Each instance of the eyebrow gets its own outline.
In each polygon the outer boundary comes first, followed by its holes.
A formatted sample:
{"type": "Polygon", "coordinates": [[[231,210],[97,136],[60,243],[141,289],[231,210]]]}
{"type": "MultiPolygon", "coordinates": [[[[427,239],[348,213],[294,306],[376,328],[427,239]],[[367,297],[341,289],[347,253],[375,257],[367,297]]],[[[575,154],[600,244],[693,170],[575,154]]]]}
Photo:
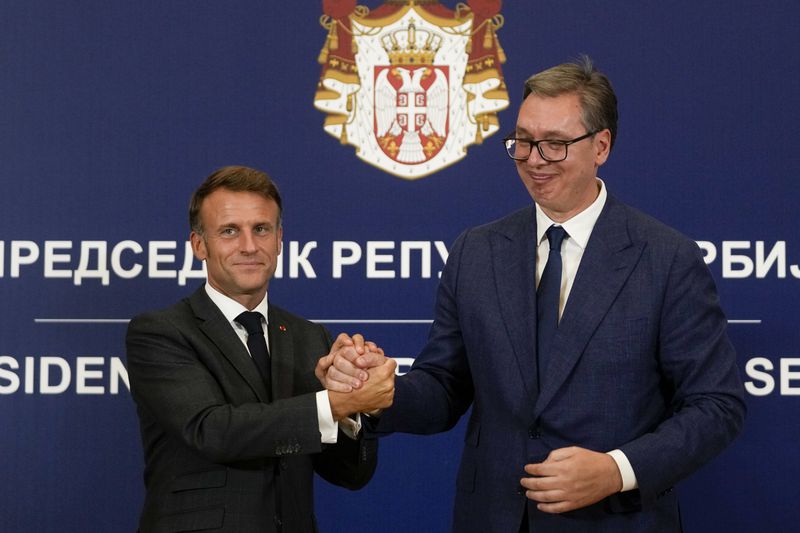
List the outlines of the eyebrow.
{"type": "Polygon", "coordinates": [[[535,137],[523,128],[517,127],[515,129],[515,135],[524,135],[528,138],[532,140],[556,140],[569,138],[569,135],[561,131],[549,130],[544,133],[544,136],[539,139],[535,139],[535,137]]]}
{"type": "MultiPolygon", "coordinates": [[[[263,226],[274,227],[272,221],[266,220],[256,221],[251,224],[244,224],[244,227],[250,226],[252,227],[263,226]]],[[[230,227],[239,228],[243,227],[239,222],[224,222],[219,225],[219,227],[230,227]]]]}

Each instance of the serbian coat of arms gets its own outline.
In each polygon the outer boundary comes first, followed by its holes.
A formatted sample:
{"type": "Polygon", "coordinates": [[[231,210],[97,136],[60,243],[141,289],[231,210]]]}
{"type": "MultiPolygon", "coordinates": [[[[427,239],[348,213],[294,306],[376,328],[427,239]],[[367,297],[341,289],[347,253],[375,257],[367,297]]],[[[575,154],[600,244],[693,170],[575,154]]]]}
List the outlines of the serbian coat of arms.
{"type": "Polygon", "coordinates": [[[499,129],[497,113],[509,105],[508,95],[501,71],[505,56],[496,34],[503,24],[499,0],[473,0],[450,9],[433,0],[388,0],[372,11],[353,0],[323,0],[323,13],[320,22],[329,33],[319,58],[322,70],[315,97],[315,107],[326,113],[324,129],[345,144],[355,145],[358,158],[391,174],[408,179],[415,179],[429,175],[466,157],[467,146],[479,143],[499,129]]]}

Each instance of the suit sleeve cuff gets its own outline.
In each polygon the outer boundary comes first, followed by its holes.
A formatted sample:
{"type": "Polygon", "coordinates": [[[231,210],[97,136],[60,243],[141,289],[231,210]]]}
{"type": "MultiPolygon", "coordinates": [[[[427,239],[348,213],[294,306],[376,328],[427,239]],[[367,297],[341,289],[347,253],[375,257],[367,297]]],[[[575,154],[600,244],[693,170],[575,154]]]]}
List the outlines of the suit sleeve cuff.
{"type": "Polygon", "coordinates": [[[333,418],[327,390],[323,390],[316,393],[316,401],[319,430],[321,435],[321,443],[326,444],[334,444],[337,442],[338,430],[339,425],[333,418]]]}
{"type": "Polygon", "coordinates": [[[620,492],[625,492],[638,488],[638,483],[633,469],[626,455],[619,448],[606,453],[613,458],[616,463],[622,478],[622,488],[620,492]]]}

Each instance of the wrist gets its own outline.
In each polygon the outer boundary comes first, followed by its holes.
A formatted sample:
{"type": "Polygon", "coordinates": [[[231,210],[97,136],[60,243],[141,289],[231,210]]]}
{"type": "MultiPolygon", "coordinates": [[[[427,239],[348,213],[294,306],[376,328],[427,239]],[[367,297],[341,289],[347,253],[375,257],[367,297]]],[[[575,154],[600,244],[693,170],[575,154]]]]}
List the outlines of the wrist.
{"type": "Polygon", "coordinates": [[[328,390],[327,392],[333,418],[337,423],[351,414],[357,412],[350,407],[349,402],[350,393],[344,393],[328,390]]]}

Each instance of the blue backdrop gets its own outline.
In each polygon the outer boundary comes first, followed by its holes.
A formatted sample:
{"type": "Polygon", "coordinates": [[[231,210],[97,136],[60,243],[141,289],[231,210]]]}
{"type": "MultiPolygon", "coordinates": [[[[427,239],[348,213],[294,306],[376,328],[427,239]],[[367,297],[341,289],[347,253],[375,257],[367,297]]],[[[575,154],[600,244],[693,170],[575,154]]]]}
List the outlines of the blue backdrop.
{"type": "MultiPolygon", "coordinates": [[[[283,272],[270,286],[270,299],[297,313],[326,323],[333,333],[361,331],[398,358],[413,358],[425,341],[442,259],[440,250],[468,226],[484,223],[531,202],[498,140],[514,126],[523,81],[533,73],[587,52],[612,80],[620,101],[620,132],[611,157],[600,173],[612,193],[700,241],[718,285],[748,392],[749,416],[743,434],[723,455],[678,487],[687,531],[797,531],[800,472],[800,334],[797,326],[800,270],[796,208],[800,201],[798,131],[800,120],[800,5],[793,1],[504,2],[498,36],[508,60],[502,67],[511,105],[498,114],[499,132],[468,148],[465,159],[423,178],[407,181],[365,163],[322,129],[325,115],[313,106],[321,67],[317,59],[328,32],[320,26],[321,2],[75,1],[5,0],[0,10],[0,448],[0,530],[14,532],[134,531],[143,496],[142,461],[137,422],[123,367],[126,320],[141,311],[169,305],[201,284],[196,264],[184,268],[188,197],[203,178],[220,165],[245,164],[266,170],[279,184],[285,200],[283,272]],[[361,259],[336,271],[335,249],[362,251],[361,259]]],[[[382,440],[378,472],[368,487],[355,494],[318,482],[317,504],[322,531],[447,531],[464,426],[450,432],[433,438],[399,435],[382,440]]]]}

